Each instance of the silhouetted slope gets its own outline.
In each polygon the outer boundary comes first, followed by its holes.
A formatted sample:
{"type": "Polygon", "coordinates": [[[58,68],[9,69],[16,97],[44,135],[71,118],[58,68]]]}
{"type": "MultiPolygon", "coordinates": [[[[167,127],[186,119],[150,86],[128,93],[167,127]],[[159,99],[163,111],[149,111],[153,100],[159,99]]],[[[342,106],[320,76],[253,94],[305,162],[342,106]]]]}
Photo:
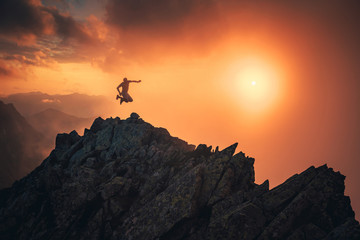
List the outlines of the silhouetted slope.
{"type": "Polygon", "coordinates": [[[20,115],[12,104],[5,104],[0,101],[0,188],[7,187],[11,185],[15,180],[24,176],[40,164],[43,158],[42,149],[44,143],[42,135],[31,127],[25,119],[20,115]]]}
{"type": "Polygon", "coordinates": [[[48,158],[35,170],[12,187],[0,192],[0,239],[164,239],[341,239],[360,239],[360,224],[355,220],[349,198],[344,195],[344,176],[325,166],[317,168],[311,167],[302,173],[294,175],[281,185],[269,191],[267,181],[260,185],[254,183],[253,158],[247,157],[241,152],[234,155],[237,143],[221,151],[213,150],[205,145],[200,145],[196,148],[177,138],[171,137],[166,129],[156,128],[145,122],[134,113],[126,120],[97,118],[82,138],[74,131],[69,134],[59,134],[56,139],[56,146],[48,158]]]}
{"type": "Polygon", "coordinates": [[[80,131],[84,129],[85,127],[90,125],[93,119],[87,118],[81,118],[70,115],[54,109],[47,109],[43,111],[35,114],[27,118],[28,122],[38,131],[42,133],[48,140],[49,142],[54,143],[53,141],[58,133],[70,132],[70,131],[74,130],[80,131]]]}

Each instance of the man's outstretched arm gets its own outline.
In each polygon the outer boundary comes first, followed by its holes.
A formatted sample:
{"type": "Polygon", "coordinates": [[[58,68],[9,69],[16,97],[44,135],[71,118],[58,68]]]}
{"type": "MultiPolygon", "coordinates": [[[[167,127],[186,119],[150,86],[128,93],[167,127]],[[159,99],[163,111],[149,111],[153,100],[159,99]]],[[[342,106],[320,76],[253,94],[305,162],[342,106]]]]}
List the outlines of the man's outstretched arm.
{"type": "Polygon", "coordinates": [[[128,82],[132,82],[139,83],[142,81],[140,80],[128,80],[128,82]]]}

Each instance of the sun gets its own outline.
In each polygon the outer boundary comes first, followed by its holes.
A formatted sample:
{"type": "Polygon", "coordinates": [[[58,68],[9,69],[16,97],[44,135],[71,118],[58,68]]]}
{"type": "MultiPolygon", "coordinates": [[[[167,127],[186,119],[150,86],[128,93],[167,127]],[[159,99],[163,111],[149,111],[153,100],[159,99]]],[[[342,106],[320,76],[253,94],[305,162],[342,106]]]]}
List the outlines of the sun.
{"type": "Polygon", "coordinates": [[[249,111],[256,112],[261,112],[266,110],[270,108],[270,106],[274,104],[279,94],[279,88],[280,76],[277,71],[275,67],[268,63],[258,60],[250,60],[248,61],[244,61],[239,64],[234,72],[236,76],[234,77],[235,84],[236,98],[239,102],[242,107],[249,111]]]}

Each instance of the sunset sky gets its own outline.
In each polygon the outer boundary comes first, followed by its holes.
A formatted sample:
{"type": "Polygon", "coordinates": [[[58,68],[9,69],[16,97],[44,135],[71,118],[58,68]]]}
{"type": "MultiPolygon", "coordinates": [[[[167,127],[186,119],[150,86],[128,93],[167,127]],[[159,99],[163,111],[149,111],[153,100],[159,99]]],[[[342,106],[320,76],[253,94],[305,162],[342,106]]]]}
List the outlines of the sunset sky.
{"type": "Polygon", "coordinates": [[[360,101],[360,2],[355,0],[340,1],[332,0],[301,1],[295,0],[279,1],[199,0],[1,0],[0,5],[0,95],[37,91],[52,94],[81,93],[91,95],[104,95],[114,102],[111,111],[98,111],[103,117],[116,116],[127,118],[131,112],[136,112],[146,121],[156,126],[167,128],[171,134],[196,145],[202,143],[222,148],[239,141],[238,149],[255,158],[256,183],[260,183],[269,178],[271,187],[278,185],[292,175],[300,172],[312,165],[318,166],[326,163],[346,176],[346,194],[350,196],[358,220],[360,211],[360,101]],[[115,100],[117,86],[124,77],[136,80],[141,79],[142,83],[130,85],[130,94],[135,99],[133,103],[120,105],[115,100]]]}

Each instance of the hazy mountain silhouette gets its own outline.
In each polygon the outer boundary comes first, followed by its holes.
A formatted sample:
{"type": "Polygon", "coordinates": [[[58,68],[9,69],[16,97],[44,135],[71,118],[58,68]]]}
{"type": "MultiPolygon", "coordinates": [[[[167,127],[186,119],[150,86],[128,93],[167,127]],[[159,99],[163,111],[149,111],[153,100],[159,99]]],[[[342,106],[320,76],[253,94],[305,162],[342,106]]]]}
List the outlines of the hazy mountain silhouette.
{"type": "Polygon", "coordinates": [[[12,104],[5,104],[0,100],[0,188],[10,186],[15,180],[24,176],[40,164],[45,155],[44,149],[49,148],[41,133],[35,130],[15,108],[12,104]]]}
{"type": "Polygon", "coordinates": [[[191,240],[220,239],[305,239],[339,239],[356,240],[360,239],[360,227],[354,216],[349,197],[344,196],[344,176],[325,165],[317,168],[312,166],[300,174],[296,174],[280,185],[270,190],[268,180],[261,185],[255,184],[254,159],[241,152],[235,154],[237,143],[221,151],[201,144],[196,148],[182,140],[171,136],[165,128],[156,128],[142,120],[135,112],[128,119],[111,118],[104,120],[98,117],[89,129],[85,130],[84,136],[79,136],[74,130],[69,134],[59,134],[56,138],[56,147],[38,168],[10,188],[0,191],[0,239],[111,239],[164,240],[187,239],[191,240]]]}
{"type": "Polygon", "coordinates": [[[105,114],[111,110],[111,103],[103,96],[91,96],[83,94],[53,95],[37,92],[31,92],[29,93],[20,93],[10,95],[1,99],[7,104],[2,103],[2,120],[1,129],[5,131],[2,132],[1,139],[0,153],[1,153],[0,187],[8,186],[15,180],[25,175],[35,168],[54,146],[56,134],[70,131],[74,129],[81,131],[92,122],[90,117],[105,114]]]}
{"type": "Polygon", "coordinates": [[[10,95],[1,99],[6,103],[13,103],[16,108],[24,117],[28,117],[35,114],[50,108],[75,116],[85,118],[97,116],[104,114],[108,114],[112,109],[112,104],[106,97],[102,96],[90,96],[88,95],[75,93],[66,95],[51,95],[39,92],[32,92],[28,93],[19,93],[10,95]]]}
{"type": "Polygon", "coordinates": [[[52,109],[51,108],[35,114],[27,118],[28,122],[38,131],[43,134],[48,141],[54,145],[55,143],[55,138],[58,133],[62,133],[69,132],[73,130],[80,132],[82,132],[84,128],[90,125],[93,119],[94,118],[81,118],[64,113],[58,110],[52,109]]]}

